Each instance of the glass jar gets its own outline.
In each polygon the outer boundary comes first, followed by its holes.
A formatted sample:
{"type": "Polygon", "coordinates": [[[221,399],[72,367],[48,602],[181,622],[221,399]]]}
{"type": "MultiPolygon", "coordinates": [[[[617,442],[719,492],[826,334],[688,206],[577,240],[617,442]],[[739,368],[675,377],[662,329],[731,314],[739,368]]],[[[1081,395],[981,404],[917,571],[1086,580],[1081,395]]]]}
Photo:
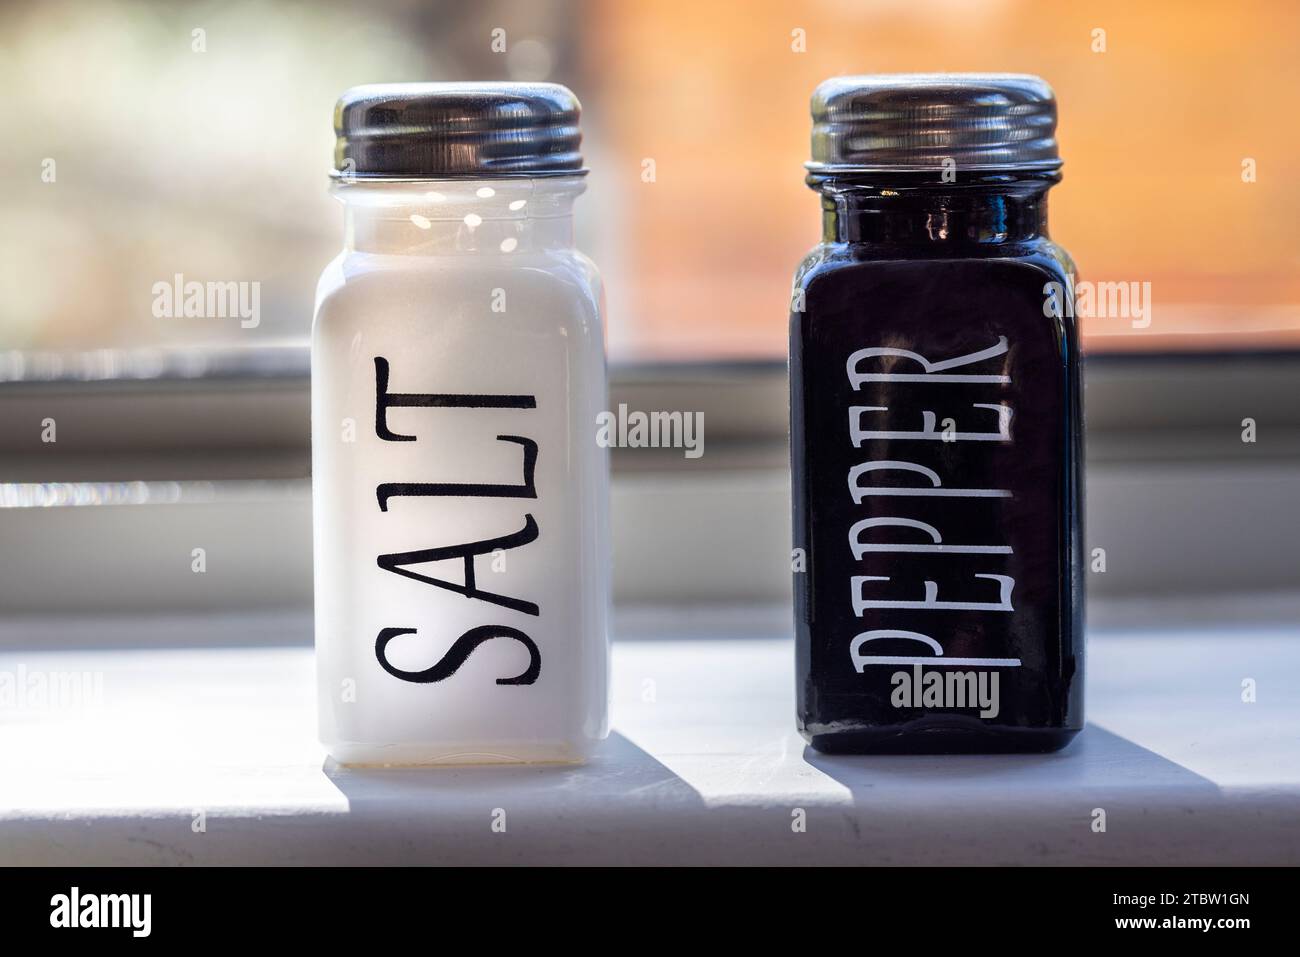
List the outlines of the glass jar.
{"type": "Polygon", "coordinates": [[[1038,78],[1012,75],[849,76],[825,82],[813,96],[813,157],[807,181],[821,196],[824,237],[796,272],[789,325],[798,727],[813,747],[826,752],[1048,751],[1063,747],[1083,725],[1082,420],[1077,330],[1072,319],[1074,264],[1047,233],[1047,191],[1060,179],[1053,92],[1038,78]]]}
{"type": "Polygon", "coordinates": [[[345,247],[320,279],[313,330],[312,401],[316,634],[320,735],[333,758],[347,764],[582,762],[607,731],[608,461],[595,439],[596,418],[607,402],[600,279],[594,265],[573,247],[573,202],[583,189],[576,99],[565,88],[546,84],[422,84],[359,87],[344,94],[337,111],[336,195],[345,207],[345,247]]]}

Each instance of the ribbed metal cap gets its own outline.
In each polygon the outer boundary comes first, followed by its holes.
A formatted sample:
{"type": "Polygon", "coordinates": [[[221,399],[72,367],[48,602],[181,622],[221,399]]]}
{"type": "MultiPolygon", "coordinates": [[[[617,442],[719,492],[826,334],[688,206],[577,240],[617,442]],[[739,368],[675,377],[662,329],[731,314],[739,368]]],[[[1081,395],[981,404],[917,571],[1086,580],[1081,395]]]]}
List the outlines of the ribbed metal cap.
{"type": "Polygon", "coordinates": [[[1052,89],[1039,77],[1020,74],[889,74],[831,78],[819,85],[812,96],[812,160],[806,167],[817,173],[944,169],[946,159],[962,170],[1053,170],[1061,166],[1055,134],[1056,104],[1052,89]]]}
{"type": "Polygon", "coordinates": [[[437,83],[377,84],[354,87],[343,94],[335,107],[334,124],[336,135],[334,175],[342,178],[425,179],[472,177],[532,177],[585,174],[580,151],[579,102],[570,90],[555,83],[437,83]]]}

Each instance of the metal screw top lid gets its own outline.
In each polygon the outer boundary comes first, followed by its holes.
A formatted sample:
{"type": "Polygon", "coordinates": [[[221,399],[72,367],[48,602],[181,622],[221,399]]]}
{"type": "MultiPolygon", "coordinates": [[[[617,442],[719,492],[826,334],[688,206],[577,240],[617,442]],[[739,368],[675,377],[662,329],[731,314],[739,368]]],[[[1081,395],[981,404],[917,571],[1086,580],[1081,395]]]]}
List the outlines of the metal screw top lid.
{"type": "Polygon", "coordinates": [[[482,177],[536,177],[583,174],[579,129],[580,103],[570,90],[555,83],[425,83],[364,85],[348,89],[337,102],[333,119],[336,136],[334,176],[345,179],[432,179],[482,177]]]}
{"type": "Polygon", "coordinates": [[[806,167],[815,173],[892,171],[955,168],[962,170],[1055,170],[1061,166],[1055,134],[1056,104],[1052,89],[1039,77],[1020,74],[886,74],[832,78],[819,85],[812,96],[812,160],[806,167]]]}

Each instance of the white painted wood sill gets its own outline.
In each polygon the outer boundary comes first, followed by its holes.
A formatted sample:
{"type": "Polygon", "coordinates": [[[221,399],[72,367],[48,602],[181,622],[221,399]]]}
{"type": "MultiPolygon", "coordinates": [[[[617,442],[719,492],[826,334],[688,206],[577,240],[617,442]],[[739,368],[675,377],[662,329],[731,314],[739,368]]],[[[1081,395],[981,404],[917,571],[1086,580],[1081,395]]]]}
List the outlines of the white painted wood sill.
{"type": "Polygon", "coordinates": [[[613,658],[613,734],[594,763],[584,768],[543,767],[364,771],[332,767],[315,741],[310,617],[302,614],[96,621],[0,620],[0,672],[102,672],[102,702],[91,708],[0,707],[0,864],[1238,864],[1300,864],[1300,624],[1094,629],[1088,649],[1088,728],[1065,752],[1042,756],[831,758],[807,750],[793,727],[792,651],[784,609],[622,613],[613,658]],[[97,646],[35,652],[9,650],[31,644],[97,646]],[[1256,681],[1257,701],[1241,701],[1245,678],[1256,681]],[[1092,829],[1098,807],[1105,810],[1106,832],[1092,829]],[[791,828],[800,808],[806,817],[805,833],[791,828]]]}

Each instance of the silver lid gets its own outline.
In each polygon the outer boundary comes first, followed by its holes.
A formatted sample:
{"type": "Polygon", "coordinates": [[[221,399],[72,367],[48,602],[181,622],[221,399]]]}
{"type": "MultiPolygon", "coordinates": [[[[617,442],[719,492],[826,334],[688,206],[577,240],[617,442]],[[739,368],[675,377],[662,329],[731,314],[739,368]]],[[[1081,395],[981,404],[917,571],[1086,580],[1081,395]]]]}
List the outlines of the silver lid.
{"type": "Polygon", "coordinates": [[[960,170],[1056,170],[1061,164],[1055,137],[1056,105],[1053,91],[1040,77],[1020,74],[887,74],[831,78],[819,85],[812,96],[812,160],[806,167],[815,173],[927,170],[956,166],[960,170]]]}
{"type": "Polygon", "coordinates": [[[425,83],[364,85],[348,89],[336,104],[334,118],[336,138],[334,175],[346,179],[430,179],[472,177],[533,177],[583,174],[579,102],[571,91],[557,83],[425,83]]]}

